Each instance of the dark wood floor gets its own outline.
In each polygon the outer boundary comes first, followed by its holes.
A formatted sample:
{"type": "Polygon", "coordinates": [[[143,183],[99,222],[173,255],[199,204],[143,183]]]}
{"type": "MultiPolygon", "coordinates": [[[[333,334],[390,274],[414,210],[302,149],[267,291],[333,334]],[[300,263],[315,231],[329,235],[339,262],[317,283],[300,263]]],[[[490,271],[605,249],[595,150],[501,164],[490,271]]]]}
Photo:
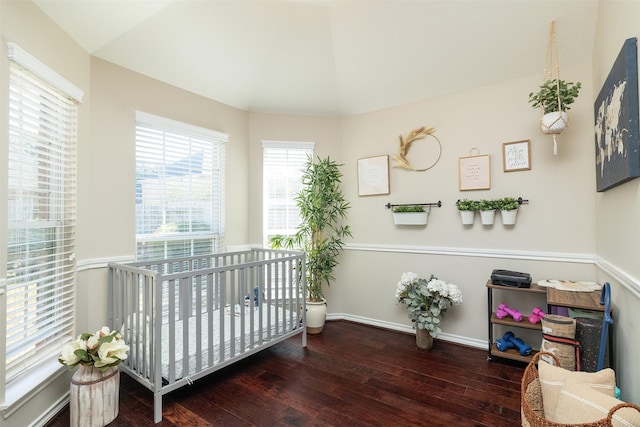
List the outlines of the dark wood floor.
{"type": "MultiPolygon", "coordinates": [[[[486,351],[436,340],[431,350],[419,350],[415,345],[415,336],[344,321],[328,322],[322,334],[309,336],[307,349],[302,348],[299,336],[279,344],[224,370],[197,381],[193,385],[164,396],[163,422],[157,426],[276,426],[281,425],[304,426],[520,426],[519,384],[525,365],[487,362],[486,351]]],[[[151,392],[139,385],[125,374],[121,374],[120,407],[119,417],[109,426],[153,426],[153,400],[151,392]]],[[[47,426],[56,427],[69,425],[69,407],[47,426]]]]}

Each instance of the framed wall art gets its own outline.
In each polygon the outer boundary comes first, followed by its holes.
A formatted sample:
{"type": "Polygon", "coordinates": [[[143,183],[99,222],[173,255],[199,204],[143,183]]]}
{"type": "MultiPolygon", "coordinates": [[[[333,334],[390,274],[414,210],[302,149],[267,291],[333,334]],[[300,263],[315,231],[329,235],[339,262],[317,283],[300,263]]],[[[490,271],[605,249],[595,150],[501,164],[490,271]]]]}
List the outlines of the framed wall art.
{"type": "Polygon", "coordinates": [[[503,143],[503,171],[506,172],[522,171],[531,169],[530,150],[530,140],[525,140],[521,141],[503,143]]]}
{"type": "Polygon", "coordinates": [[[358,159],[357,163],[358,183],[358,196],[382,195],[390,194],[389,177],[389,155],[378,156],[358,159]]]}
{"type": "Polygon", "coordinates": [[[626,40],[613,65],[594,104],[595,126],[596,170],[596,177],[597,191],[602,192],[640,176],[640,157],[638,87],[637,38],[631,38],[626,40]]]}
{"type": "Polygon", "coordinates": [[[481,190],[490,189],[490,155],[478,155],[480,154],[467,157],[463,157],[459,158],[459,187],[461,191],[474,190],[481,190]]]}

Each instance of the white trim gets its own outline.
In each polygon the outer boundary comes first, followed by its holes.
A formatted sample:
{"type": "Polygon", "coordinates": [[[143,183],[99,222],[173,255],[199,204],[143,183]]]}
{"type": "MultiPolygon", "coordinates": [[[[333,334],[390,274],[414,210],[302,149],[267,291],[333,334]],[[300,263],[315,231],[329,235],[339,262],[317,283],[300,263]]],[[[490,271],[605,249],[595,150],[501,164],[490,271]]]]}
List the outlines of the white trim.
{"type": "Polygon", "coordinates": [[[19,379],[6,386],[5,395],[5,400],[0,405],[0,410],[4,419],[8,419],[13,414],[32,398],[37,395],[54,381],[58,377],[64,374],[68,369],[61,365],[55,358],[51,358],[30,371],[19,379]]]}
{"type": "Polygon", "coordinates": [[[135,256],[129,255],[130,256],[125,256],[105,258],[86,259],[84,260],[78,261],[76,266],[78,272],[94,269],[106,268],[110,262],[125,263],[135,262],[135,256]]]}
{"type": "Polygon", "coordinates": [[[83,91],[47,66],[43,63],[13,42],[7,42],[8,58],[24,67],[32,73],[49,84],[56,88],[80,103],[83,101],[83,91]]]}
{"type": "Polygon", "coordinates": [[[395,245],[359,244],[346,244],[344,250],[408,253],[471,257],[513,259],[554,262],[589,264],[595,264],[595,257],[591,254],[548,252],[518,251],[511,249],[463,248],[395,245]]]}
{"type": "Polygon", "coordinates": [[[35,420],[28,427],[41,427],[45,426],[60,413],[62,412],[70,401],[70,392],[68,389],[60,398],[45,411],[35,420]]]}
{"type": "Polygon", "coordinates": [[[227,133],[222,132],[178,121],[136,110],[135,113],[135,121],[144,125],[155,126],[163,129],[170,128],[175,129],[193,136],[210,139],[214,139],[224,143],[228,142],[229,136],[227,133]]]}
{"type": "Polygon", "coordinates": [[[600,269],[614,278],[624,287],[634,294],[634,296],[640,299],[640,281],[629,274],[625,271],[621,269],[609,262],[597,256],[595,262],[596,267],[600,269]]]}
{"type": "MultiPolygon", "coordinates": [[[[406,325],[389,322],[343,313],[327,313],[327,321],[336,320],[345,320],[377,327],[411,334],[415,334],[415,330],[411,327],[406,325]]],[[[475,339],[446,333],[442,333],[438,335],[438,339],[441,340],[489,351],[488,350],[488,341],[475,339]]]]}
{"type": "Polygon", "coordinates": [[[262,140],[262,149],[268,148],[275,149],[273,148],[295,149],[299,149],[314,150],[315,146],[315,142],[295,141],[286,141],[266,140],[262,140]]]}

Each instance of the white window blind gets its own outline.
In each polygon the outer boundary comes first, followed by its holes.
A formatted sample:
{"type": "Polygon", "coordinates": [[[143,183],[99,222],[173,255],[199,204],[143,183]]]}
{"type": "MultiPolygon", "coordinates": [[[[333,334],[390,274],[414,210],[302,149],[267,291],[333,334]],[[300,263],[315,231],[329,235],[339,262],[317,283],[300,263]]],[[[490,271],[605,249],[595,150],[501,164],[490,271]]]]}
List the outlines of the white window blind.
{"type": "Polygon", "coordinates": [[[175,258],[224,251],[224,205],[225,144],[228,139],[227,134],[194,126],[141,112],[136,112],[136,224],[137,260],[175,258]]]}
{"type": "Polygon", "coordinates": [[[9,132],[7,176],[8,224],[6,240],[7,254],[6,301],[5,374],[6,384],[12,383],[41,363],[49,361],[59,353],[62,343],[72,338],[74,330],[75,246],[76,188],[77,101],[67,92],[73,92],[75,97],[82,98],[82,92],[15,45],[9,43],[9,132]]]}
{"type": "Polygon", "coordinates": [[[314,142],[263,141],[263,244],[268,248],[270,238],[276,234],[285,235],[294,235],[300,222],[299,210],[295,199],[301,188],[301,180],[304,166],[309,156],[313,156],[314,142]]]}

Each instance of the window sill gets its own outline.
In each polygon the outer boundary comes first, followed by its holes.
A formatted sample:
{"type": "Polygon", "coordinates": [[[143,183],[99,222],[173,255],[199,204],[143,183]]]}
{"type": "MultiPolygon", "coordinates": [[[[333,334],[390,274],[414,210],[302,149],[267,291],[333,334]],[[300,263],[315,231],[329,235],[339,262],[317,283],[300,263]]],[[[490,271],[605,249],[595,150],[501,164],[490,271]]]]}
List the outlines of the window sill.
{"type": "Polygon", "coordinates": [[[0,405],[0,410],[5,419],[9,417],[32,398],[38,394],[58,377],[66,372],[68,369],[61,365],[56,359],[44,363],[29,371],[7,386],[5,390],[5,400],[0,405]]]}

